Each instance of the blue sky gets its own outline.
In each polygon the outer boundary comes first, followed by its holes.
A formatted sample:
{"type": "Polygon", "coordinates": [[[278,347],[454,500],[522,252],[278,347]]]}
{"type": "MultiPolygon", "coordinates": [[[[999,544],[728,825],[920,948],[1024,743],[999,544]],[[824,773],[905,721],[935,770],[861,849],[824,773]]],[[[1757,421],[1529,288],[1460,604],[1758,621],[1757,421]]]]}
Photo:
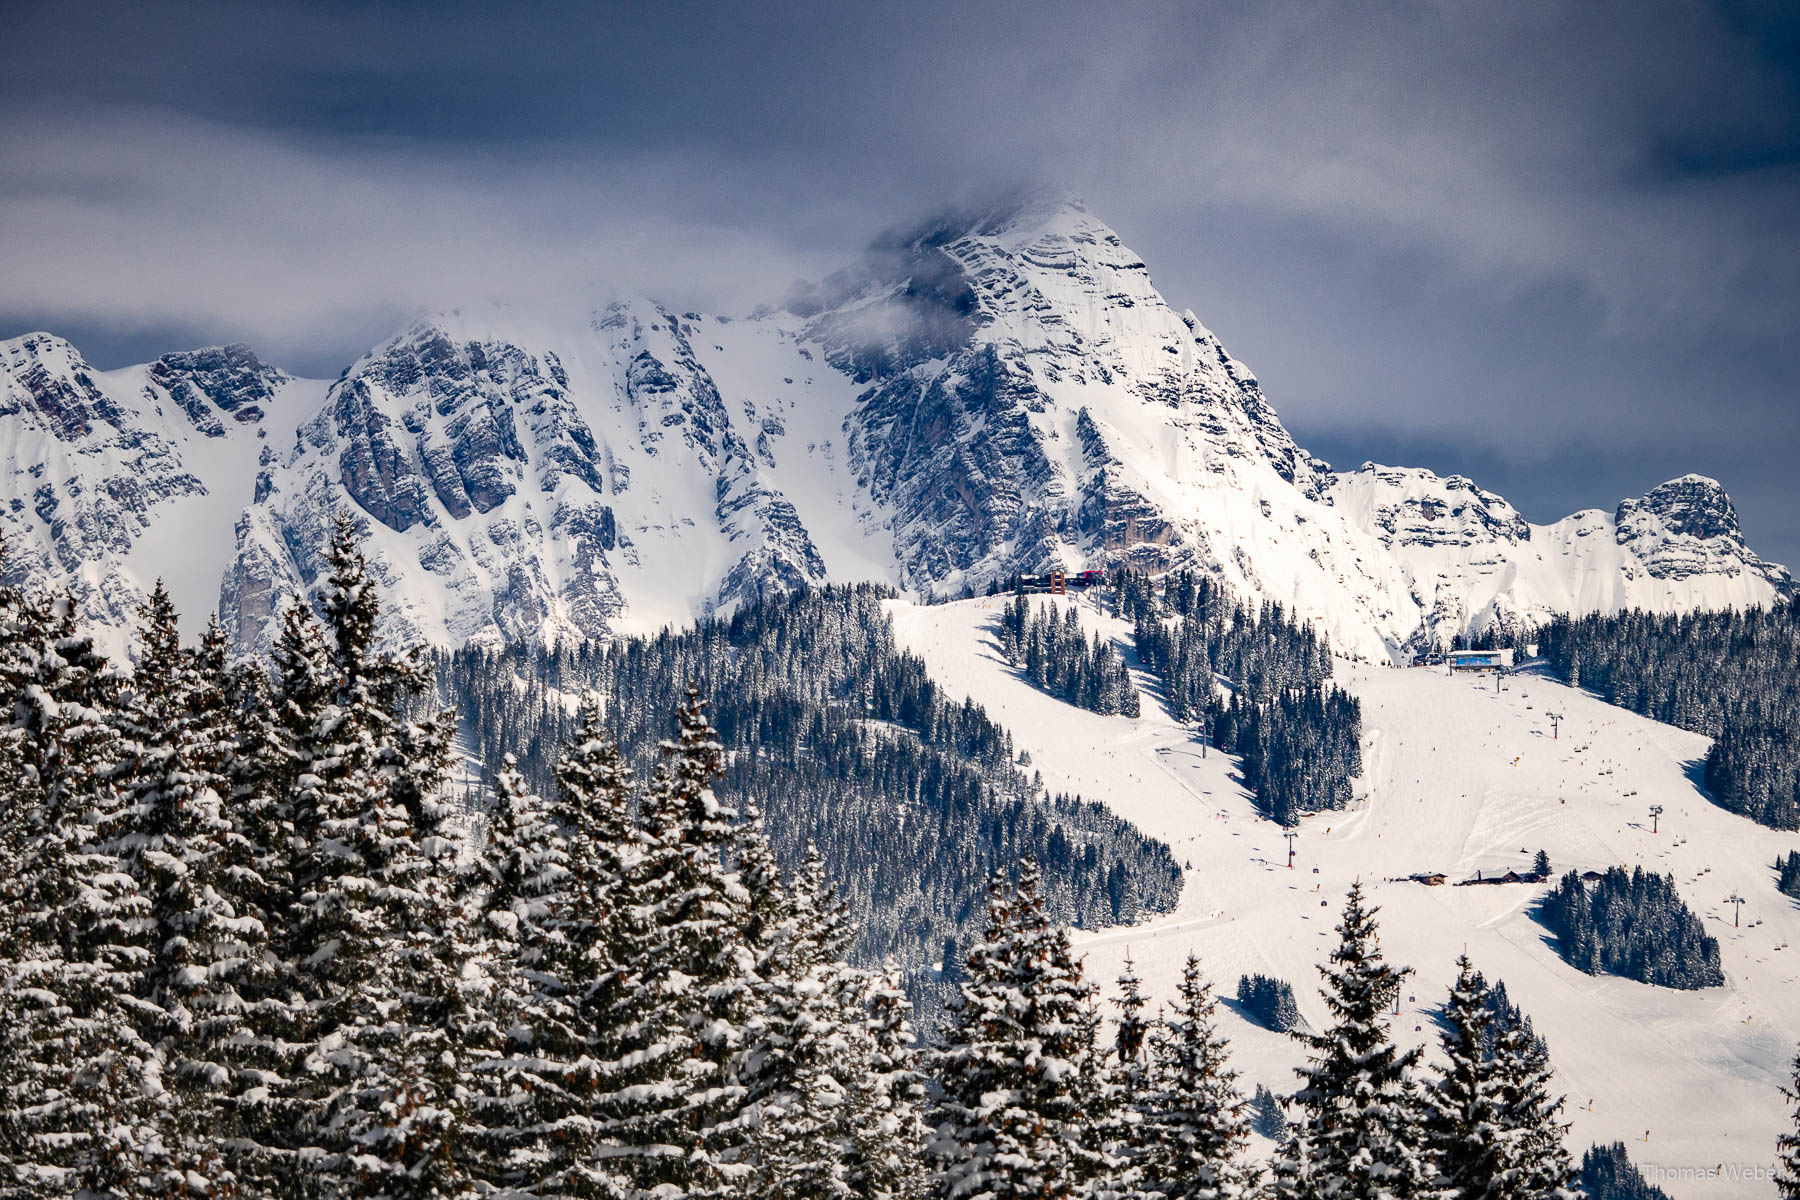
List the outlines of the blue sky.
{"type": "Polygon", "coordinates": [[[840,265],[883,228],[1021,182],[1050,182],[1078,192],[1145,258],[1170,301],[1195,310],[1254,369],[1299,439],[1342,466],[1373,459],[1468,473],[1539,520],[1615,501],[1691,469],[1720,477],[1738,501],[1751,542],[1771,558],[1800,561],[1793,465],[1800,441],[1800,14],[1770,2],[1231,4],[358,5],[341,3],[8,5],[0,54],[0,337],[44,327],[69,336],[102,367],[182,346],[242,338],[290,368],[330,376],[415,309],[477,296],[644,289],[680,306],[740,312],[840,265]]]}

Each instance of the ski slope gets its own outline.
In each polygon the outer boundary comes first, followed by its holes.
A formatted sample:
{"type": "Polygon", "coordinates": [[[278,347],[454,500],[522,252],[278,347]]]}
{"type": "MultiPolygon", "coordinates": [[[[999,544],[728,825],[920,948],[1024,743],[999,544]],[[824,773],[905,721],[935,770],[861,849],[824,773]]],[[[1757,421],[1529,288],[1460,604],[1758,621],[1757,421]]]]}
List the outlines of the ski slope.
{"type": "MultiPolygon", "coordinates": [[[[1298,830],[1295,870],[1288,870],[1282,830],[1257,816],[1226,755],[1207,753],[1164,714],[1146,677],[1143,718],[1104,717],[1078,710],[1033,689],[1001,658],[992,629],[1004,597],[930,607],[890,602],[897,640],[924,659],[949,694],[968,694],[1014,735],[1050,787],[1099,800],[1171,845],[1187,876],[1178,911],[1133,928],[1077,933],[1090,976],[1111,986],[1129,952],[1154,1000],[1171,996],[1186,954],[1196,953],[1220,995],[1231,997],[1239,974],[1260,971],[1292,982],[1304,1018],[1316,1027],[1325,1020],[1315,967],[1335,944],[1334,927],[1346,888],[1360,876],[1381,913],[1383,950],[1393,962],[1415,968],[1395,1024],[1401,1039],[1437,1045],[1432,1017],[1464,948],[1488,978],[1502,980],[1548,1041],[1559,1084],[1569,1098],[1570,1150],[1621,1139],[1648,1176],[1676,1197],[1772,1196],[1773,1185],[1753,1172],[1769,1165],[1787,1110],[1778,1091],[1800,1038],[1800,908],[1775,890],[1771,863],[1800,841],[1714,807],[1695,786],[1708,739],[1639,718],[1544,678],[1472,679],[1423,670],[1340,665],[1338,680],[1364,703],[1365,769],[1356,810],[1309,817],[1298,830]],[[1588,977],[1563,963],[1533,913],[1547,885],[1427,886],[1399,880],[1415,872],[1443,872],[1452,880],[1528,867],[1537,849],[1547,849],[1556,871],[1636,864],[1675,875],[1681,896],[1720,941],[1727,986],[1681,993],[1610,976],[1588,977]],[[1650,804],[1663,805],[1660,834],[1651,833],[1650,804]],[[1746,898],[1738,929],[1726,896],[1746,898]],[[1563,714],[1558,738],[1546,717],[1563,714]]],[[[1303,1048],[1233,1012],[1223,1018],[1246,1093],[1257,1083],[1291,1092],[1303,1048]]],[[[1129,646],[1129,628],[1083,601],[1083,622],[1129,646]]]]}

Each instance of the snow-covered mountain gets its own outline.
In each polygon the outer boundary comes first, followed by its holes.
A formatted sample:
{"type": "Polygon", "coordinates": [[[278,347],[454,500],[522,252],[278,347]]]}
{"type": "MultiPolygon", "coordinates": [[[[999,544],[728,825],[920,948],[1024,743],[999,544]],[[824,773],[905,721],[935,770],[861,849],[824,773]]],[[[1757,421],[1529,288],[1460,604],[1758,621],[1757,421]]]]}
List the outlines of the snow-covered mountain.
{"type": "Polygon", "coordinates": [[[1794,583],[1785,568],[1761,561],[1744,543],[1733,504],[1717,481],[1693,474],[1661,484],[1641,498],[1622,500],[1615,511],[1583,510],[1544,527],[1530,524],[1507,501],[1460,476],[1441,478],[1426,470],[1365,465],[1332,478],[1325,497],[1363,529],[1372,532],[1404,572],[1426,635],[1442,642],[1457,632],[1498,622],[1537,621],[1557,613],[1609,612],[1635,608],[1660,612],[1752,606],[1791,592],[1794,583]]]}
{"type": "Polygon", "coordinates": [[[189,612],[209,613],[217,602],[218,580],[231,551],[233,521],[251,497],[250,485],[269,430],[291,429],[296,418],[323,395],[324,384],[292,379],[241,345],[166,355],[150,363],[109,372],[94,371],[68,342],[45,333],[0,342],[0,533],[5,539],[5,574],[12,579],[67,586],[89,622],[118,633],[113,649],[120,648],[149,584],[160,574],[189,612]]]}
{"type": "Polygon", "coordinates": [[[1146,265],[1076,200],[1036,192],[880,239],[857,264],[743,320],[674,311],[634,298],[586,314],[475,306],[427,315],[371,351],[329,386],[287,380],[241,347],[176,356],[101,376],[64,343],[39,335],[0,345],[10,458],[12,570],[70,579],[98,618],[120,625],[151,574],[179,574],[194,591],[211,571],[227,627],[246,645],[268,638],[281,597],[316,580],[323,525],[338,507],[365,517],[388,594],[389,633],[447,643],[591,636],[681,622],[761,592],[835,579],[881,578],[912,592],[957,593],[1021,572],[1127,563],[1150,571],[1198,566],[1248,598],[1277,600],[1323,625],[1340,647],[1377,657],[1495,619],[1631,605],[1676,609],[1765,602],[1790,589],[1789,576],[1745,548],[1729,501],[1714,482],[1688,476],[1619,506],[1540,527],[1466,480],[1371,466],[1339,476],[1295,444],[1247,369],[1192,314],[1173,310],[1152,286],[1146,265]],[[64,509],[36,499],[45,474],[64,509]]]}
{"type": "Polygon", "coordinates": [[[316,579],[324,530],[334,509],[367,515],[393,634],[450,644],[529,638],[551,641],[679,623],[751,595],[839,578],[895,578],[884,522],[849,473],[842,443],[856,391],[848,379],[809,355],[793,318],[746,321],[678,314],[635,300],[561,327],[509,308],[464,309],[424,318],[352,365],[283,453],[257,474],[254,502],[240,519],[219,605],[229,627],[247,645],[267,635],[279,597],[316,579]]]}

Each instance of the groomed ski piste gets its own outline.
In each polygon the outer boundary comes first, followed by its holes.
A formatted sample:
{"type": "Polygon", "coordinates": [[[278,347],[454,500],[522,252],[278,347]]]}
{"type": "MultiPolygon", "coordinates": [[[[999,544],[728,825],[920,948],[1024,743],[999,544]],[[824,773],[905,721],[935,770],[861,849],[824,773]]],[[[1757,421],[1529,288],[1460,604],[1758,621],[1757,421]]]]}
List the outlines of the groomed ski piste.
{"type": "MultiPolygon", "coordinates": [[[[1800,841],[1712,805],[1697,783],[1709,739],[1644,719],[1541,676],[1448,676],[1439,670],[1338,663],[1334,680],[1363,702],[1364,768],[1353,809],[1304,818],[1290,871],[1284,829],[1258,815],[1230,757],[1202,747],[1163,711],[1153,679],[1138,675],[1144,714],[1138,718],[1092,715],[1035,689],[1000,654],[994,625],[1007,596],[928,606],[889,602],[898,642],[923,658],[948,695],[968,694],[1013,735],[1049,788],[1100,801],[1170,845],[1186,876],[1179,909],[1132,927],[1076,933],[1088,973],[1109,997],[1128,953],[1155,1004],[1171,996],[1185,957],[1194,952],[1219,996],[1241,1086],[1291,1093],[1305,1048],[1236,1011],[1232,999],[1239,974],[1263,972],[1292,982],[1304,1021],[1316,1029],[1326,1022],[1316,966],[1330,953],[1346,888],[1359,877],[1379,908],[1383,951],[1391,962],[1413,968],[1394,1027],[1401,1041],[1437,1046],[1436,1014],[1464,949],[1489,980],[1501,980],[1548,1042],[1576,1158],[1590,1143],[1623,1141],[1646,1176],[1675,1197],[1769,1196],[1775,1141],[1790,1111],[1779,1093],[1800,1036],[1800,906],[1775,890],[1772,862],[1800,841]],[[1681,897],[1720,942],[1726,986],[1684,993],[1565,965],[1535,911],[1549,883],[1456,887],[1466,877],[1528,871],[1539,848],[1549,852],[1554,873],[1634,865],[1674,874],[1681,897]],[[1405,878],[1426,871],[1447,875],[1447,886],[1427,886],[1405,878]],[[1742,927],[1734,927],[1730,895],[1743,896],[1742,927]],[[1652,833],[1651,805],[1661,805],[1660,833],[1652,833]]],[[[1081,600],[1083,624],[1112,637],[1131,663],[1129,626],[1081,600]]]]}

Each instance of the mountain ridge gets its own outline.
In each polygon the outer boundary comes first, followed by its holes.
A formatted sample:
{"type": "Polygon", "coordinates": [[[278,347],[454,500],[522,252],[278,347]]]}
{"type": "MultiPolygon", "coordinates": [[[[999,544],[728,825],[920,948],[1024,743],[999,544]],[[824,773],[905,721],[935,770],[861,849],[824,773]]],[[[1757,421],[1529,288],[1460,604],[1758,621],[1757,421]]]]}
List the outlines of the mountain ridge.
{"type": "Polygon", "coordinates": [[[1248,600],[1272,600],[1321,625],[1343,651],[1377,659],[1485,627],[1572,611],[1747,606],[1792,594],[1791,576],[1748,550],[1729,498],[1714,480],[1685,475],[1617,505],[1534,526],[1503,499],[1462,477],[1372,464],[1339,473],[1295,442],[1249,369],[1190,311],[1177,311],[1154,289],[1147,265],[1077,199],[1043,189],[878,238],[857,262],[743,319],[676,311],[633,297],[585,313],[478,304],[422,315],[351,364],[335,382],[293,380],[240,346],[186,352],[118,372],[93,372],[68,343],[34,334],[0,343],[0,417],[16,450],[5,479],[11,575],[71,583],[91,618],[120,631],[155,573],[185,573],[189,608],[217,562],[219,612],[239,645],[267,644],[281,597],[312,585],[329,513],[348,508],[368,525],[375,569],[391,597],[386,635],[447,645],[592,637],[681,623],[764,593],[869,577],[917,594],[980,591],[1016,572],[1113,566],[1202,569],[1248,600]],[[205,554],[173,554],[170,515],[211,513],[205,554]],[[37,512],[37,472],[52,474],[50,516],[37,512]]]}

